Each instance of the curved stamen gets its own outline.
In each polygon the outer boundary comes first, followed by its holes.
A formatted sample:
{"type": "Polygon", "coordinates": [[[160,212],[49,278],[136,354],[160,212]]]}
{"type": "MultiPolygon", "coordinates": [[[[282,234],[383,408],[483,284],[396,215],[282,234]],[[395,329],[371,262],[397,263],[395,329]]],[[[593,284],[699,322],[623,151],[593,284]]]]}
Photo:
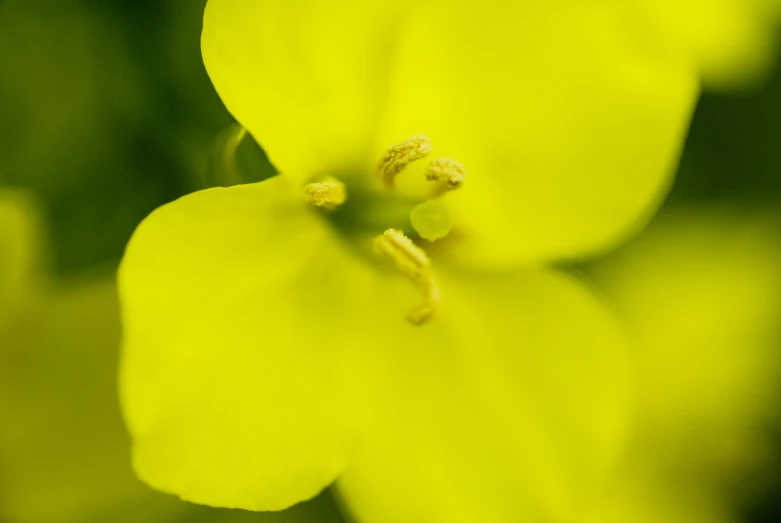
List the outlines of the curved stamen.
{"type": "Polygon", "coordinates": [[[440,293],[439,288],[434,280],[430,277],[420,282],[423,303],[408,313],[406,319],[415,325],[423,325],[432,319],[438,311],[440,302],[440,293]]]}
{"type": "Polygon", "coordinates": [[[389,229],[375,239],[374,245],[377,252],[392,261],[399,270],[421,289],[423,303],[411,311],[406,318],[415,325],[421,325],[431,320],[438,311],[440,300],[440,292],[431,272],[431,262],[425,252],[400,231],[395,229],[389,229]]]}
{"type": "Polygon", "coordinates": [[[427,180],[439,183],[435,191],[434,197],[440,195],[448,191],[455,190],[463,186],[465,179],[465,169],[462,164],[450,158],[435,158],[429,165],[424,173],[427,180]]]}
{"type": "Polygon", "coordinates": [[[427,156],[431,153],[432,149],[431,143],[426,135],[415,135],[404,141],[394,145],[388,148],[378,165],[378,172],[387,186],[391,188],[395,187],[395,179],[396,175],[403,171],[408,165],[427,156]]]}

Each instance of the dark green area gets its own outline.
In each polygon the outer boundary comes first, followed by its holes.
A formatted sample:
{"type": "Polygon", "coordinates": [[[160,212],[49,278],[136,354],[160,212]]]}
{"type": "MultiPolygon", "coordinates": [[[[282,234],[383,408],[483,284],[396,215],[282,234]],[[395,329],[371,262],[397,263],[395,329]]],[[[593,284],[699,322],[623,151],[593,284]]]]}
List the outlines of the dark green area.
{"type": "Polygon", "coordinates": [[[781,195],[781,77],[781,63],[767,84],[757,91],[723,94],[705,93],[700,100],[690,131],[682,160],[679,174],[669,203],[674,204],[689,201],[710,201],[729,202],[751,206],[778,205],[781,195]]]}
{"type": "MultiPolygon", "coordinates": [[[[70,1],[8,2],[0,7],[0,92],[0,184],[29,187],[42,199],[55,241],[57,270],[66,273],[91,265],[117,263],[135,226],[153,209],[186,193],[218,183],[221,175],[220,135],[233,121],[214,91],[200,59],[199,39],[204,0],[178,1],[109,1],[91,0],[82,2],[70,1]]],[[[261,150],[248,138],[240,147],[239,161],[249,180],[266,178],[273,172],[261,150]]]]}

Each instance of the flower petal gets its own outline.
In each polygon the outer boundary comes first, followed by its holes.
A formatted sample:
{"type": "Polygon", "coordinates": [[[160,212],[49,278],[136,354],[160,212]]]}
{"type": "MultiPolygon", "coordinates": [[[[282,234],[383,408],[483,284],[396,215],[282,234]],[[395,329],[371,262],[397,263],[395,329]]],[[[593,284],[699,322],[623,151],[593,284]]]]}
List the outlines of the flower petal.
{"type": "Polygon", "coordinates": [[[38,287],[40,287],[45,256],[41,241],[42,231],[41,217],[30,195],[20,190],[0,188],[0,328],[37,296],[38,287]]]}
{"type": "Polygon", "coordinates": [[[129,245],[120,270],[120,285],[125,331],[121,389],[123,405],[134,444],[134,464],[139,475],[153,487],[202,504],[258,510],[278,510],[314,496],[340,473],[363,424],[374,377],[373,365],[384,353],[383,328],[374,324],[383,320],[380,281],[345,249],[318,214],[304,205],[288,180],[279,176],[261,183],[200,191],[157,210],[139,227],[129,245]]]}
{"type": "MultiPolygon", "coordinates": [[[[661,483],[673,486],[690,479],[689,484],[733,484],[744,473],[765,465],[774,443],[765,428],[778,420],[778,378],[781,371],[778,320],[781,315],[781,244],[777,216],[740,212],[718,207],[670,212],[659,218],[644,236],[599,266],[597,274],[631,335],[638,367],[637,378],[638,405],[635,461],[652,463],[644,468],[662,469],[661,483]]],[[[735,489],[726,488],[714,497],[724,500],[733,498],[735,489]]]]}
{"type": "Polygon", "coordinates": [[[755,82],[763,77],[773,67],[777,51],[777,33],[781,4],[778,0],[706,0],[682,2],[674,0],[648,0],[626,4],[639,31],[654,33],[670,54],[688,61],[698,69],[708,87],[729,88],[755,82]]]}
{"type": "Polygon", "coordinates": [[[714,207],[669,211],[656,219],[647,232],[630,245],[598,264],[595,272],[630,331],[637,365],[637,400],[635,435],[609,488],[573,521],[579,523],[668,522],[672,523],[733,522],[736,508],[745,504],[745,496],[777,462],[776,444],[766,427],[777,424],[777,384],[781,362],[777,318],[781,316],[781,247],[777,217],[714,207]]]}
{"type": "Polygon", "coordinates": [[[406,343],[397,347],[398,364],[368,440],[337,484],[349,508],[362,523],[437,523],[553,521],[568,514],[602,481],[622,444],[628,420],[628,363],[620,336],[606,313],[575,280],[549,272],[530,272],[515,275],[444,281],[443,312],[433,323],[410,333],[406,343]]]}
{"type": "Polygon", "coordinates": [[[594,500],[594,506],[574,518],[571,523],[695,523],[734,523],[739,520],[733,514],[734,508],[726,506],[724,500],[706,495],[689,482],[680,485],[640,478],[622,476],[604,493],[594,500]]]}
{"type": "Polygon", "coordinates": [[[421,132],[430,135],[437,155],[454,157],[467,167],[468,185],[454,196],[456,231],[462,241],[452,241],[450,250],[466,261],[482,265],[576,256],[606,248],[638,228],[666,192],[697,92],[697,68],[665,56],[656,37],[629,29],[624,2],[505,2],[397,1],[363,2],[210,0],[206,11],[202,44],[205,64],[220,95],[235,117],[250,130],[282,172],[304,177],[355,172],[369,179],[374,164],[388,146],[421,132]]]}
{"type": "Polygon", "coordinates": [[[206,9],[202,39],[203,58],[208,72],[224,103],[240,123],[246,127],[264,148],[279,171],[291,176],[309,177],[322,174],[342,174],[327,171],[332,168],[363,168],[376,130],[382,99],[386,91],[396,23],[404,14],[405,0],[361,2],[349,0],[271,0],[260,2],[249,0],[210,0],[206,9]]]}
{"type": "Polygon", "coordinates": [[[620,2],[508,2],[493,0],[478,2],[448,2],[443,0],[426,3],[410,21],[401,40],[384,120],[376,151],[409,135],[424,132],[431,138],[435,156],[453,157],[465,166],[467,173],[465,186],[450,196],[454,226],[448,252],[471,264],[479,265],[580,256],[609,247],[638,228],[667,192],[697,93],[694,70],[679,68],[674,61],[662,61],[645,40],[626,28],[620,2]]]}
{"type": "Polygon", "coordinates": [[[34,306],[0,329],[0,470],[3,500],[0,504],[0,520],[36,523],[97,520],[126,504],[137,507],[149,500],[149,492],[133,475],[128,464],[127,438],[122,426],[115,398],[116,351],[120,332],[118,306],[113,274],[102,274],[63,283],[38,296],[34,306]]]}

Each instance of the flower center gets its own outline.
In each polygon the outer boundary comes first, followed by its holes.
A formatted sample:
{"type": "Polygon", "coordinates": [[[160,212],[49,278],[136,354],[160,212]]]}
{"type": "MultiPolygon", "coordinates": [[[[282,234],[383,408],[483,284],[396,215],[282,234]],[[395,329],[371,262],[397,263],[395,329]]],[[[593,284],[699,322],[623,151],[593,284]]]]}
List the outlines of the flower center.
{"type": "Polygon", "coordinates": [[[422,303],[407,314],[407,320],[416,325],[425,324],[436,315],[440,302],[440,293],[431,266],[431,260],[423,249],[401,231],[409,223],[420,238],[432,242],[447,236],[451,228],[451,219],[448,211],[438,199],[448,192],[463,187],[466,169],[458,162],[449,158],[437,158],[431,161],[424,172],[425,179],[433,184],[427,196],[417,200],[395,195],[396,179],[409,165],[429,156],[433,149],[427,135],[416,135],[404,141],[389,147],[377,165],[377,174],[385,188],[380,197],[372,191],[358,193],[361,204],[345,205],[348,195],[344,184],[331,176],[306,185],[303,191],[303,198],[308,204],[329,211],[335,222],[343,225],[342,229],[360,231],[379,228],[375,217],[394,217],[401,211],[405,213],[404,224],[397,227],[387,225],[398,225],[398,220],[389,218],[382,228],[384,232],[374,238],[373,246],[376,253],[391,261],[396,268],[421,290],[422,303]]]}

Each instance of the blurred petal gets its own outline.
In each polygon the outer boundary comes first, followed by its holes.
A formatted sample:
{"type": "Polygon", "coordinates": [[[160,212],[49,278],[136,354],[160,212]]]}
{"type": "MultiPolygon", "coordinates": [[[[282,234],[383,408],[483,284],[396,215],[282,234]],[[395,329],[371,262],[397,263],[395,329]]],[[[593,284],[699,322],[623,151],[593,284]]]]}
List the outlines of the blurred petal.
{"type": "Polygon", "coordinates": [[[640,227],[667,192],[697,93],[695,75],[689,70],[675,68],[673,62],[658,61],[636,34],[628,30],[618,7],[610,2],[507,2],[496,0],[477,2],[448,2],[441,0],[422,6],[402,36],[378,148],[415,133],[427,132],[435,149],[433,155],[455,158],[465,166],[467,174],[465,186],[450,197],[455,228],[444,247],[464,262],[479,265],[579,256],[608,248],[640,227]]]}
{"type": "Polygon", "coordinates": [[[674,486],[665,480],[657,481],[630,476],[621,478],[607,491],[595,499],[595,506],[590,510],[584,511],[571,521],[575,523],[735,523],[740,523],[744,519],[733,516],[721,500],[694,489],[692,484],[674,486]]]}
{"type": "Polygon", "coordinates": [[[434,323],[408,333],[406,343],[398,344],[393,378],[366,443],[337,484],[348,507],[361,523],[438,523],[552,521],[569,513],[604,479],[623,442],[628,416],[628,364],[621,339],[605,311],[578,283],[567,277],[547,272],[528,272],[505,277],[443,279],[443,311],[434,323]]]}
{"type": "Polygon", "coordinates": [[[127,439],[122,426],[116,402],[115,370],[119,331],[119,321],[113,277],[101,276],[71,282],[38,299],[34,308],[0,331],[0,500],[0,520],[13,522],[56,523],[71,521],[86,521],[119,505],[141,504],[148,490],[134,478],[128,463],[127,439]]]}
{"type": "Polygon", "coordinates": [[[372,322],[386,319],[376,297],[383,295],[380,278],[352,256],[318,213],[308,208],[286,178],[276,177],[262,183],[199,191],[157,210],[140,225],[129,245],[119,273],[125,332],[121,390],[124,409],[134,444],[134,464],[139,475],[153,487],[202,504],[258,510],[278,510],[316,495],[340,473],[363,423],[374,379],[373,363],[383,356],[383,330],[372,322]]]}
{"type": "Polygon", "coordinates": [[[692,0],[684,2],[673,0],[646,0],[642,2],[626,3],[634,16],[633,21],[644,34],[654,34],[669,54],[680,59],[686,60],[699,69],[705,83],[711,87],[727,88],[755,82],[765,76],[774,64],[777,53],[777,33],[781,12],[781,2],[774,0],[692,0]]]}
{"type": "Polygon", "coordinates": [[[777,217],[763,215],[747,216],[721,209],[672,211],[657,219],[647,234],[597,267],[597,274],[632,334],[637,364],[638,408],[636,434],[623,465],[610,486],[581,517],[572,520],[578,523],[643,522],[719,523],[739,521],[736,516],[751,489],[762,483],[760,475],[777,465],[777,450],[768,428],[777,424],[777,386],[781,373],[780,336],[777,321],[781,314],[781,243],[777,217]]]}
{"type": "Polygon", "coordinates": [[[768,216],[747,217],[724,210],[670,213],[661,218],[647,235],[602,266],[598,275],[632,334],[638,363],[638,432],[644,436],[642,442],[664,463],[677,463],[697,476],[732,481],[742,468],[766,461],[767,435],[764,430],[769,420],[776,418],[777,385],[781,377],[778,320],[781,315],[781,242],[777,220],[768,216]]]}
{"type": "Polygon", "coordinates": [[[24,191],[4,188],[0,188],[0,329],[11,320],[11,316],[25,307],[28,302],[36,297],[37,289],[41,284],[42,268],[44,257],[41,238],[41,219],[39,212],[30,195],[24,191]]]}

